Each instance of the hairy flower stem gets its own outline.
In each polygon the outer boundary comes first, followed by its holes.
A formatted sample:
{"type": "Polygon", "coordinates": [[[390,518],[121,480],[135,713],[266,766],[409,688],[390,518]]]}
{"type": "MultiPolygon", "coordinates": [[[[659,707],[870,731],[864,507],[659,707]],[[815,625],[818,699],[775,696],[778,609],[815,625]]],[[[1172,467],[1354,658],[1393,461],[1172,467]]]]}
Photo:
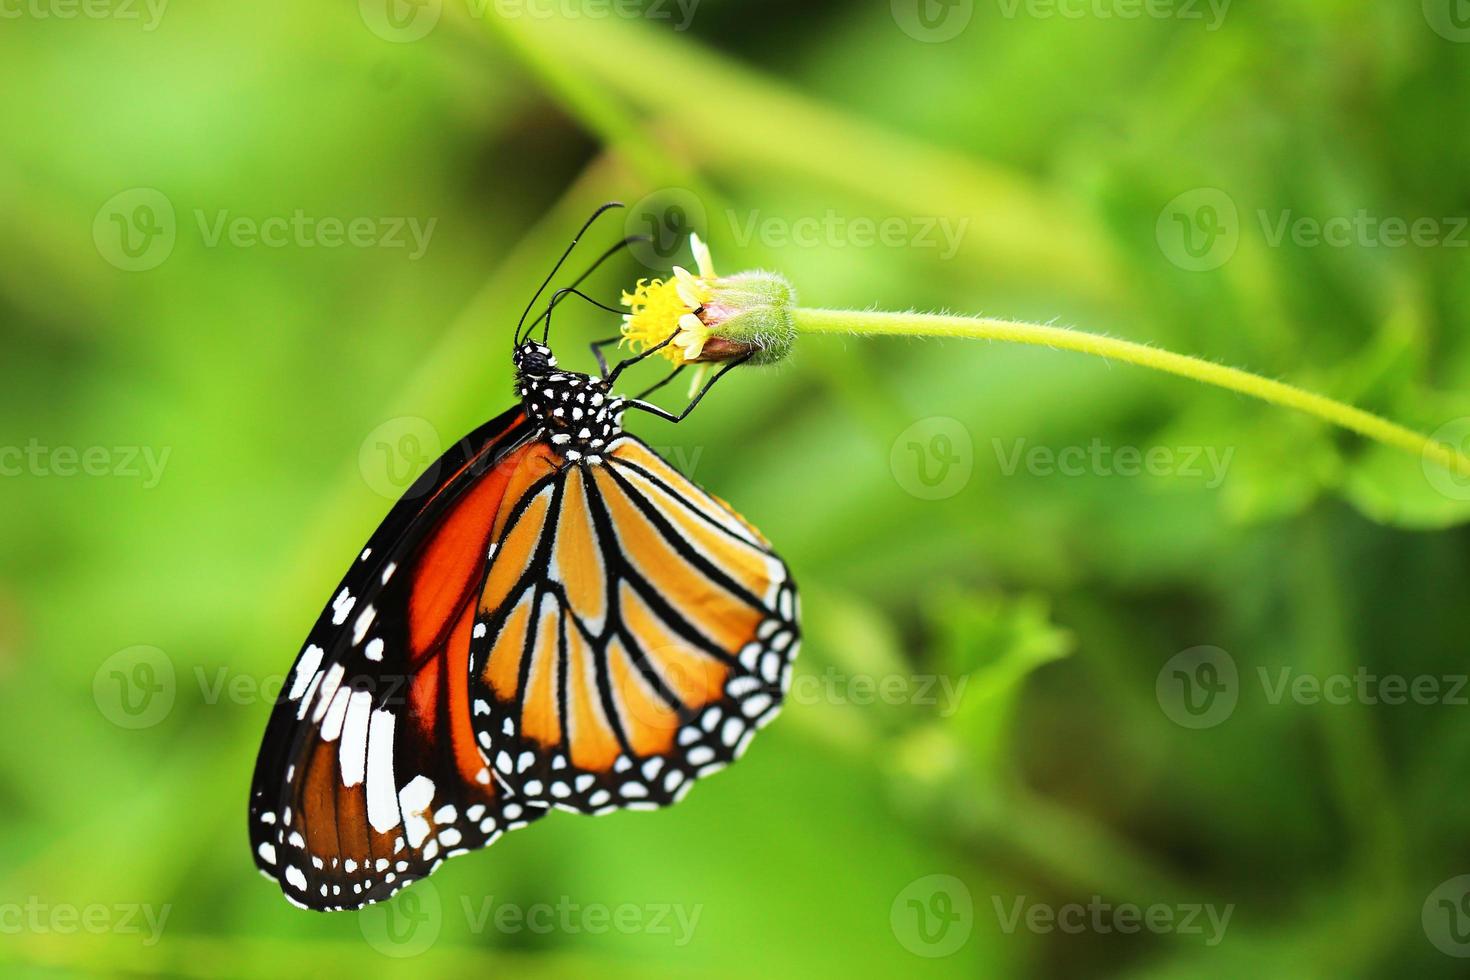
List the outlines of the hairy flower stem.
{"type": "Polygon", "coordinates": [[[1278,406],[1295,409],[1380,443],[1426,459],[1460,475],[1470,477],[1470,456],[1420,433],[1344,403],[1284,383],[1194,357],[1174,353],[1137,343],[1062,327],[994,319],[934,314],[830,310],[799,308],[792,312],[797,333],[875,335],[996,340],[1081,352],[1146,367],[1244,394],[1278,406]]]}

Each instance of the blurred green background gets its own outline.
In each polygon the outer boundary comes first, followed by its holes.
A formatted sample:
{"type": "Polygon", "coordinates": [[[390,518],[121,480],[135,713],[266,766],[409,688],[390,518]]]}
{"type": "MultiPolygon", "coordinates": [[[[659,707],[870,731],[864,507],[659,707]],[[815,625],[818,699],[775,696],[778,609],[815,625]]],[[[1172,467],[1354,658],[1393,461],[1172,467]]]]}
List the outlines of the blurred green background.
{"type": "MultiPolygon", "coordinates": [[[[333,583],[435,442],[445,446],[508,404],[510,325],[571,233],[603,199],[635,205],[592,236],[598,246],[652,227],[659,240],[591,281],[600,298],[689,258],[682,237],[703,230],[721,270],[780,269],[810,305],[959,311],[1067,323],[1240,365],[1337,396],[1460,444],[1468,424],[1470,12],[1464,3],[920,0],[887,2],[439,0],[253,4],[14,0],[0,18],[0,330],[4,330],[0,502],[0,962],[24,974],[551,976],[1276,976],[1461,975],[1470,946],[1470,714],[1465,683],[1470,485],[1307,420],[1218,391],[1075,355],[983,344],[810,338],[779,368],[737,371],[683,427],[639,419],[634,430],[764,529],[803,585],[807,635],[791,703],[742,763],[664,813],[552,819],[444,867],[402,907],[324,916],[295,910],[252,867],[245,831],[246,787],[271,698],[333,583]]],[[[554,330],[563,362],[590,367],[584,344],[617,321],[569,303],[554,330]]]]}

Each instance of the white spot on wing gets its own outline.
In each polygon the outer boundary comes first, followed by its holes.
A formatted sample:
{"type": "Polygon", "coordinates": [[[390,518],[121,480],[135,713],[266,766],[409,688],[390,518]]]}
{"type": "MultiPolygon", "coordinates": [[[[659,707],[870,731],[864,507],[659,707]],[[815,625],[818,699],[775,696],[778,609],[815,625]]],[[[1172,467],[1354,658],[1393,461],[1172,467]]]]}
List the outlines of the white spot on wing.
{"type": "Polygon", "coordinates": [[[319,724],[325,715],[332,700],[337,692],[338,687],[344,674],[344,670],[341,664],[333,664],[326,673],[315,696],[317,706],[312,718],[313,723],[319,724]]]}
{"type": "Polygon", "coordinates": [[[334,741],[341,735],[351,692],[350,688],[338,688],[325,714],[325,719],[322,725],[321,734],[322,739],[328,742],[334,741]]]}
{"type": "Polygon", "coordinates": [[[360,643],[365,636],[375,617],[376,613],[375,608],[369,604],[358,617],[354,624],[354,630],[351,642],[355,646],[360,643]]]}
{"type": "Polygon", "coordinates": [[[366,791],[368,820],[373,829],[382,834],[398,825],[400,816],[395,793],[394,770],[394,731],[396,719],[391,711],[379,710],[372,713],[368,746],[366,791]]]}
{"type": "Polygon", "coordinates": [[[304,719],[312,704],[318,687],[323,676],[322,672],[318,672],[312,676],[305,693],[302,697],[298,708],[297,715],[298,720],[304,719]]]}
{"type": "Polygon", "coordinates": [[[350,698],[343,727],[339,755],[343,786],[350,787],[363,783],[366,758],[371,696],[367,691],[354,691],[350,698]]]}
{"type": "Polygon", "coordinates": [[[345,586],[332,602],[333,616],[333,624],[340,626],[346,619],[356,600],[345,586]]]}
{"type": "Polygon", "coordinates": [[[313,644],[308,646],[302,654],[293,678],[293,686],[289,696],[292,701],[298,700],[302,696],[311,680],[318,671],[324,651],[321,647],[313,644]]]}
{"type": "MultiPolygon", "coordinates": [[[[418,775],[399,791],[398,800],[404,815],[405,832],[409,846],[416,848],[422,845],[430,830],[430,825],[424,815],[432,802],[435,786],[432,780],[423,775],[418,775]]],[[[430,848],[424,848],[424,858],[431,859],[430,848]]],[[[437,854],[437,846],[433,850],[437,854]]]]}

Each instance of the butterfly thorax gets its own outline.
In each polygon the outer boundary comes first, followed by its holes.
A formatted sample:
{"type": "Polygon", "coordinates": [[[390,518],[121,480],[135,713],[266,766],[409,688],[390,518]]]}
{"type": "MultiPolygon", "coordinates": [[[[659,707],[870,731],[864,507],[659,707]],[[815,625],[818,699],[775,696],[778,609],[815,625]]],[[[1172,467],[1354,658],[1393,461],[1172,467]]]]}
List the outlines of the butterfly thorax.
{"type": "Polygon", "coordinates": [[[528,417],[539,426],[538,435],[546,439],[570,461],[600,462],[606,448],[620,433],[625,399],[611,394],[609,382],[602,378],[580,373],[552,370],[539,376],[519,371],[517,378],[518,389],[528,417]]]}

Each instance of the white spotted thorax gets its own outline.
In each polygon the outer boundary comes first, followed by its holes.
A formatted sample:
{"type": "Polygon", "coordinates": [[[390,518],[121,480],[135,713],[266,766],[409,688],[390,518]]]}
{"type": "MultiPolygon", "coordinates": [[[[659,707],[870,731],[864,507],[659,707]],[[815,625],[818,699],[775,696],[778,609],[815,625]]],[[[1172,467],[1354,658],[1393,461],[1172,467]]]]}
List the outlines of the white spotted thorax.
{"type": "Polygon", "coordinates": [[[626,398],[612,395],[608,380],[596,376],[560,370],[550,347],[528,339],[516,348],[514,358],[517,390],[529,418],[539,426],[538,435],[542,435],[571,462],[601,463],[607,446],[620,435],[626,398]]]}

